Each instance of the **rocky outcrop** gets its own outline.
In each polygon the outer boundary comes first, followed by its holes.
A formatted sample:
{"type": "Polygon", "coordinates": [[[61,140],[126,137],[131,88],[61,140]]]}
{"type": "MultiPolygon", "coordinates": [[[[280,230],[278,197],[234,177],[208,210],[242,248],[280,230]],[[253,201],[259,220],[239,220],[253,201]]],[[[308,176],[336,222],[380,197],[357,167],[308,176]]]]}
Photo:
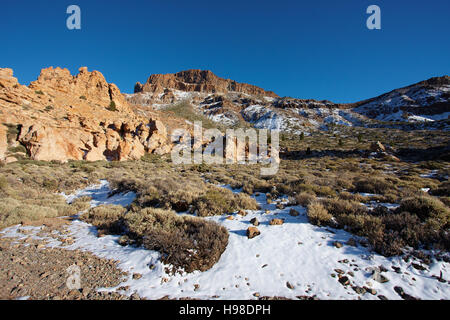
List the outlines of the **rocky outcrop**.
{"type": "Polygon", "coordinates": [[[200,70],[188,70],[172,74],[155,74],[150,76],[145,84],[136,83],[135,88],[135,93],[146,92],[161,94],[167,89],[173,89],[188,92],[219,93],[238,92],[252,95],[256,95],[272,97],[278,97],[274,92],[265,90],[261,88],[252,85],[241,83],[228,79],[220,78],[210,71],[200,70]]]}
{"type": "Polygon", "coordinates": [[[113,101],[117,110],[130,112],[127,102],[116,85],[108,83],[104,77],[100,72],[96,71],[89,72],[87,67],[81,67],[77,76],[71,76],[69,69],[55,68],[52,67],[42,70],[38,79],[30,84],[30,89],[46,92],[46,90],[56,91],[79,98],[85,99],[106,106],[110,106],[113,101]]]}
{"type": "Polygon", "coordinates": [[[11,69],[0,69],[0,123],[5,124],[0,127],[0,160],[10,159],[16,155],[7,151],[18,146],[20,150],[27,149],[21,154],[32,159],[45,161],[56,160],[64,162],[70,160],[85,160],[89,161],[106,160],[131,160],[140,159],[146,152],[164,154],[171,150],[164,124],[159,120],[137,116],[130,107],[118,88],[113,84],[108,83],[100,72],[96,71],[89,72],[86,67],[80,68],[78,75],[72,76],[67,69],[49,67],[41,71],[39,78],[28,87],[19,85],[11,69]]]}

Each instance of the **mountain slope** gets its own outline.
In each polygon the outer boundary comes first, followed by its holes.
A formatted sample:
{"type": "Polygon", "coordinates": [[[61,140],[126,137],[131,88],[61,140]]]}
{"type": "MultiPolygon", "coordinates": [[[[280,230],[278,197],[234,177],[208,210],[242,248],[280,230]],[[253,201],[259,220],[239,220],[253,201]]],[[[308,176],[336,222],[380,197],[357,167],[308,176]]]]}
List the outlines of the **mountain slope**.
{"type": "Polygon", "coordinates": [[[182,103],[192,105],[197,112],[206,116],[213,121],[229,126],[250,125],[257,128],[275,129],[296,134],[318,130],[328,130],[330,125],[361,126],[386,126],[381,121],[400,121],[408,125],[412,124],[410,129],[418,129],[426,126],[431,128],[440,127],[430,122],[437,120],[445,120],[450,113],[449,102],[450,85],[448,76],[430,79],[404,88],[398,89],[375,98],[351,104],[338,104],[327,100],[319,101],[311,99],[297,99],[286,97],[281,98],[271,91],[266,91],[260,88],[220,78],[209,71],[187,70],[175,74],[157,75],[151,75],[144,85],[137,83],[134,94],[126,95],[127,99],[131,104],[150,107],[154,110],[164,110],[170,106],[182,103]]]}
{"type": "Polygon", "coordinates": [[[450,77],[444,76],[429,79],[403,88],[397,89],[372,99],[358,103],[360,105],[352,110],[356,112],[378,120],[387,121],[430,121],[447,119],[450,114],[450,77]]]}

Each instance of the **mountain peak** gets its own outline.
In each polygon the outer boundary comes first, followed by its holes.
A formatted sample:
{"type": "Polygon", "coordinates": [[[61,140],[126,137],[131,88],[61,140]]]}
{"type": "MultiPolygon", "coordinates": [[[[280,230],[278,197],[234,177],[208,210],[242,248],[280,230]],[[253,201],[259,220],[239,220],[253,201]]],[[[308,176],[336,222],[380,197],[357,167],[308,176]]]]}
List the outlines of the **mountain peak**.
{"type": "Polygon", "coordinates": [[[221,78],[214,74],[211,70],[207,70],[191,69],[170,74],[154,74],[150,76],[145,84],[143,85],[138,82],[135,86],[135,93],[143,92],[158,93],[163,93],[165,89],[173,89],[188,92],[219,93],[238,92],[253,95],[259,95],[273,97],[279,97],[274,92],[265,90],[259,87],[252,85],[243,83],[239,83],[233,80],[221,78]]]}

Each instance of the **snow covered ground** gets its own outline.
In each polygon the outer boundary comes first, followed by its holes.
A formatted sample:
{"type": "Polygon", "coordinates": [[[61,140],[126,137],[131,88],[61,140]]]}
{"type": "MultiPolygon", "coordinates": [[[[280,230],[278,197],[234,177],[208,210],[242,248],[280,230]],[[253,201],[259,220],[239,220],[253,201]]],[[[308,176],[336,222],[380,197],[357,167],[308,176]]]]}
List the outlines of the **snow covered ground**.
{"type": "MultiPolygon", "coordinates": [[[[421,272],[412,266],[411,262],[420,263],[413,260],[406,262],[399,257],[387,258],[372,252],[358,243],[356,247],[345,244],[353,236],[345,231],[314,226],[309,223],[304,208],[299,206],[276,210],[276,204],[267,204],[264,194],[255,197],[261,206],[261,210],[251,211],[245,216],[234,214],[232,220],[227,219],[227,215],[206,218],[221,224],[229,230],[229,243],[219,262],[208,271],[170,275],[165,272],[165,265],[160,262],[160,253],[131,246],[119,246],[118,241],[119,236],[110,236],[97,237],[96,229],[90,225],[80,221],[74,221],[69,226],[69,236],[74,240],[72,244],[63,248],[86,250],[100,257],[121,261],[118,267],[130,273],[129,278],[117,287],[101,290],[113,290],[130,295],[136,291],[141,297],[155,299],[167,296],[174,298],[187,297],[205,299],[254,299],[258,296],[280,296],[294,299],[298,296],[315,296],[320,299],[377,299],[379,294],[391,299],[401,299],[393,288],[398,285],[408,294],[423,299],[450,299],[450,284],[440,282],[431,276],[439,276],[441,272],[444,279],[450,279],[450,267],[448,263],[434,261],[421,272]],[[261,235],[251,239],[247,239],[246,232],[252,218],[258,218],[261,235]],[[382,266],[389,271],[381,273],[390,281],[383,283],[377,282],[372,275],[374,268],[382,266]],[[363,295],[356,293],[352,286],[364,287],[376,290],[376,294],[367,292],[363,295]],[[344,287],[338,280],[338,272],[347,277],[352,284],[344,287]],[[274,218],[284,219],[284,225],[269,225],[269,221],[274,218]],[[297,210],[300,214],[296,217],[289,215],[290,208],[297,210]],[[143,275],[138,279],[133,279],[134,272],[143,275]],[[335,241],[342,243],[343,247],[339,248],[335,247],[335,241]],[[128,286],[126,291],[118,289],[128,286]],[[399,268],[396,273],[393,267],[399,268]]],[[[100,185],[92,186],[66,197],[69,202],[77,197],[88,195],[92,197],[92,206],[109,203],[127,206],[136,196],[130,193],[108,197],[110,187],[105,180],[100,185]]],[[[0,234],[11,237],[25,235],[17,232],[20,226],[15,226],[3,230],[0,234]]],[[[59,246],[58,241],[51,241],[47,246],[59,246]]],[[[39,227],[27,227],[30,231],[39,232],[39,227]]],[[[281,203],[287,199],[278,199],[281,203]]]]}

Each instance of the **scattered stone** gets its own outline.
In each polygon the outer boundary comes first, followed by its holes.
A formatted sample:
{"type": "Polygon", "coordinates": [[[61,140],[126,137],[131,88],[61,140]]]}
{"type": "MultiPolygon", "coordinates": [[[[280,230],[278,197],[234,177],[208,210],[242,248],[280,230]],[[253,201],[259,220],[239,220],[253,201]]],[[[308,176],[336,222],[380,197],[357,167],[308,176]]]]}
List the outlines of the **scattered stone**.
{"type": "Polygon", "coordinates": [[[380,283],[385,283],[389,281],[389,279],[380,272],[379,268],[374,268],[372,272],[372,279],[380,283]]]}
{"type": "Polygon", "coordinates": [[[229,216],[225,219],[228,220],[233,220],[234,219],[233,216],[229,216]]]}
{"type": "Polygon", "coordinates": [[[269,214],[270,212],[270,210],[266,209],[265,212],[265,214],[269,214]]]}
{"type": "Polygon", "coordinates": [[[392,266],[392,268],[396,273],[401,274],[402,272],[401,273],[401,268],[400,267],[392,266]]]}
{"type": "Polygon", "coordinates": [[[122,246],[125,246],[129,244],[129,240],[130,240],[128,236],[124,235],[122,236],[118,239],[118,243],[122,246]]]}
{"type": "Polygon", "coordinates": [[[343,244],[341,242],[337,241],[336,241],[332,244],[337,248],[342,248],[343,246],[343,244]]]}
{"type": "Polygon", "coordinates": [[[260,231],[255,227],[249,227],[247,230],[247,235],[248,239],[251,239],[255,237],[260,235],[260,231]]]}
{"type": "Polygon", "coordinates": [[[259,226],[259,222],[257,218],[252,218],[250,221],[250,223],[254,225],[255,226],[259,226]]]}
{"type": "Polygon", "coordinates": [[[283,204],[279,203],[276,205],[276,208],[281,210],[285,208],[285,206],[283,204]]]}
{"type": "Polygon", "coordinates": [[[284,223],[284,219],[275,219],[277,218],[273,219],[268,223],[271,225],[282,225],[284,223]]]}
{"type": "Polygon", "coordinates": [[[341,269],[334,269],[335,272],[339,274],[345,274],[345,272],[341,269]]]}
{"type": "Polygon", "coordinates": [[[408,294],[404,292],[403,288],[399,286],[395,286],[394,289],[394,290],[402,299],[407,300],[421,300],[408,294]]]}
{"type": "Polygon", "coordinates": [[[194,284],[194,291],[198,291],[200,287],[200,285],[198,284],[194,284]]]}
{"type": "Polygon", "coordinates": [[[379,141],[378,141],[371,143],[370,150],[373,152],[385,152],[386,150],[385,146],[379,141]]]}
{"type": "Polygon", "coordinates": [[[133,277],[134,280],[138,280],[142,278],[142,274],[138,273],[134,273],[132,277],[133,277]]]}
{"type": "Polygon", "coordinates": [[[350,271],[346,273],[348,274],[348,275],[352,277],[354,277],[354,273],[351,271],[350,271]]]}
{"type": "Polygon", "coordinates": [[[380,272],[388,272],[388,269],[382,265],[381,265],[378,267],[380,272]]]}
{"type": "Polygon", "coordinates": [[[377,291],[375,289],[367,287],[368,286],[365,286],[363,287],[366,291],[367,292],[373,295],[376,295],[377,293],[377,291]]]}
{"type": "Polygon", "coordinates": [[[428,270],[426,268],[419,264],[415,263],[411,263],[412,267],[413,267],[418,270],[421,271],[423,271],[428,270]]]}
{"type": "Polygon", "coordinates": [[[294,289],[295,288],[290,282],[286,282],[286,286],[290,289],[294,289]]]}
{"type": "Polygon", "coordinates": [[[264,268],[268,266],[268,264],[265,264],[261,267],[264,268]]]}
{"type": "Polygon", "coordinates": [[[260,293],[256,292],[252,295],[255,297],[260,297],[260,293]]]}
{"type": "Polygon", "coordinates": [[[350,284],[350,281],[348,277],[346,276],[339,276],[339,277],[338,281],[344,286],[346,286],[350,284]]]}
{"type": "Polygon", "coordinates": [[[357,286],[353,286],[352,288],[357,294],[364,295],[366,293],[366,289],[362,287],[357,286]]]}
{"type": "Polygon", "coordinates": [[[389,300],[386,296],[382,295],[378,295],[378,298],[381,300],[389,300]]]}
{"type": "Polygon", "coordinates": [[[141,300],[140,296],[135,292],[136,293],[134,293],[130,296],[130,300],[141,300]]]}
{"type": "Polygon", "coordinates": [[[291,208],[289,212],[289,215],[296,217],[299,216],[299,212],[296,210],[291,208]]]}
{"type": "Polygon", "coordinates": [[[243,210],[239,210],[237,214],[241,215],[242,216],[246,216],[247,214],[247,212],[243,210]]]}

